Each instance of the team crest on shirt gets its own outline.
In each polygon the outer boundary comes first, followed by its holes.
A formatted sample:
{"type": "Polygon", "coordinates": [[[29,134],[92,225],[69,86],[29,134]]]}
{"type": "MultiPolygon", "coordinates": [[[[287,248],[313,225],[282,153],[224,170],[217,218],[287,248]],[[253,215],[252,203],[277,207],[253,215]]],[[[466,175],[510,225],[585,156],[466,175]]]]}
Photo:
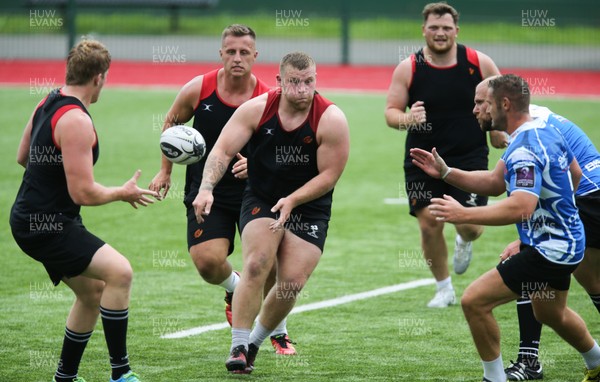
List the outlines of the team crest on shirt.
{"type": "Polygon", "coordinates": [[[203,108],[202,111],[208,111],[212,112],[213,110],[211,109],[213,105],[211,104],[202,104],[203,108]]]}
{"type": "Polygon", "coordinates": [[[568,165],[567,156],[567,152],[565,151],[558,156],[558,163],[561,170],[566,171],[569,166],[568,165]]]}
{"type": "Polygon", "coordinates": [[[535,179],[534,166],[529,164],[528,166],[524,166],[516,169],[516,187],[525,188],[533,188],[535,183],[535,179]]]}

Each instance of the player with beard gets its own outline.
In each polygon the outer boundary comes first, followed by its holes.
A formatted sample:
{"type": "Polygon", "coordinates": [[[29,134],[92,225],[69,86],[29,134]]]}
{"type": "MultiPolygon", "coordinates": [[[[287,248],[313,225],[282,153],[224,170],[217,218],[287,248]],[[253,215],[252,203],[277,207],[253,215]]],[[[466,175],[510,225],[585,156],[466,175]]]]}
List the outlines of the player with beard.
{"type": "MultiPolygon", "coordinates": [[[[586,134],[574,123],[544,107],[531,104],[529,108],[530,115],[534,118],[542,118],[558,129],[571,149],[583,172],[581,180],[575,194],[575,199],[586,235],[586,245],[584,258],[573,274],[575,278],[584,288],[589,295],[596,308],[600,313],[600,158],[600,154],[586,134]]],[[[538,358],[542,326],[535,318],[530,298],[524,296],[517,300],[517,312],[519,321],[520,337],[520,344],[516,362],[511,362],[505,371],[508,380],[536,380],[543,379],[543,370],[538,358]]],[[[485,102],[489,79],[485,79],[476,88],[473,112],[483,130],[488,132],[492,127],[492,120],[486,111],[485,102]]],[[[502,260],[519,252],[521,241],[517,240],[507,246],[500,256],[502,260]]]]}
{"type": "Polygon", "coordinates": [[[506,198],[492,205],[472,208],[465,208],[449,195],[433,199],[428,211],[438,220],[460,223],[473,223],[498,226],[515,223],[521,241],[518,253],[506,257],[500,264],[477,279],[465,290],[461,304],[484,369],[483,381],[504,382],[507,378],[502,364],[499,327],[493,315],[494,308],[524,296],[529,296],[536,320],[549,326],[570,345],[580,352],[586,367],[584,381],[598,381],[600,373],[600,350],[580,316],[566,306],[571,276],[584,257],[585,241],[584,228],[575,203],[575,194],[582,172],[569,146],[550,116],[534,118],[529,114],[530,100],[528,83],[520,77],[509,74],[490,80],[484,107],[493,122],[491,128],[507,132],[510,136],[509,146],[492,171],[465,171],[448,166],[434,149],[430,152],[413,148],[410,153],[414,163],[434,178],[442,179],[467,191],[497,196],[507,191],[506,198]]]}
{"type": "MultiPolygon", "coordinates": [[[[456,303],[456,298],[448,268],[448,251],[443,233],[444,223],[433,219],[426,209],[432,197],[440,197],[444,194],[452,195],[465,206],[487,205],[487,198],[464,192],[441,181],[430,177],[411,162],[409,149],[416,147],[429,151],[435,146],[451,166],[467,170],[487,169],[489,151],[485,136],[471,112],[475,86],[483,79],[500,73],[498,69],[488,55],[456,43],[459,30],[457,10],[445,3],[430,3],[423,10],[424,22],[422,30],[427,45],[400,63],[394,71],[387,98],[385,117],[389,127],[407,131],[404,166],[406,191],[409,201],[410,214],[417,218],[420,230],[423,254],[436,280],[437,291],[433,299],[428,303],[429,307],[443,308],[456,303]]],[[[472,224],[457,224],[453,263],[455,272],[460,275],[466,271],[472,256],[472,242],[482,234],[483,227],[472,224]]],[[[500,133],[494,132],[489,135],[493,147],[502,147],[504,136],[500,133]]]]}

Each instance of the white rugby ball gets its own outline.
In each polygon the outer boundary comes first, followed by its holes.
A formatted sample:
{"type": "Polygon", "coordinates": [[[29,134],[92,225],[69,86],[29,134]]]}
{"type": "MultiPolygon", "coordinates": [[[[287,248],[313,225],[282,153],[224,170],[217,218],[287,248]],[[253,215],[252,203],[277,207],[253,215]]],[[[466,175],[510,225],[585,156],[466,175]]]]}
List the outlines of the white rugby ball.
{"type": "Polygon", "coordinates": [[[161,134],[160,141],[160,147],[162,152],[168,160],[176,164],[187,165],[195,163],[201,160],[204,156],[206,152],[206,144],[204,139],[200,133],[195,129],[191,127],[183,125],[174,125],[167,129],[161,134]]]}

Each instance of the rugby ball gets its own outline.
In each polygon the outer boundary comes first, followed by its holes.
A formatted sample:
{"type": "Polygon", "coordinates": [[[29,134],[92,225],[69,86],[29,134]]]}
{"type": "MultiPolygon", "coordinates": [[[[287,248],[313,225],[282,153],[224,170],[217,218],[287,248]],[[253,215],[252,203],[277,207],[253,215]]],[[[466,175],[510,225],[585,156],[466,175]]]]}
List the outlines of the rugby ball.
{"type": "Polygon", "coordinates": [[[160,147],[162,152],[167,159],[173,163],[184,165],[192,164],[201,160],[204,156],[206,152],[206,144],[204,139],[200,133],[194,128],[183,125],[174,125],[167,129],[161,134],[160,141],[160,147]]]}

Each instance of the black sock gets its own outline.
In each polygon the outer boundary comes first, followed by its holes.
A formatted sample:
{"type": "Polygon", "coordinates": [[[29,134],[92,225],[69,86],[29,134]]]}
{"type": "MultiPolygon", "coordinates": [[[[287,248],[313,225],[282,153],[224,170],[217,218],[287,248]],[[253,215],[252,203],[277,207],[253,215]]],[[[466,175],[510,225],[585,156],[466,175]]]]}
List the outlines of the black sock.
{"type": "Polygon", "coordinates": [[[65,334],[60,358],[55,376],[56,382],[70,382],[77,377],[79,364],[86,346],[93,332],[92,331],[85,333],[77,333],[65,327],[65,334]]]}
{"type": "Polygon", "coordinates": [[[126,342],[128,319],[128,309],[120,310],[112,310],[100,307],[100,311],[107,345],[109,353],[112,372],[112,379],[116,380],[129,371],[130,371],[128,356],[126,346],[126,342]]]}
{"type": "Polygon", "coordinates": [[[600,295],[593,295],[589,294],[590,298],[591,298],[594,305],[600,314],[600,295]]]}
{"type": "Polygon", "coordinates": [[[527,367],[537,369],[539,364],[538,361],[539,346],[542,328],[542,324],[537,321],[534,315],[531,300],[521,298],[517,300],[517,310],[519,322],[520,340],[519,351],[517,361],[526,365],[527,367]]]}

